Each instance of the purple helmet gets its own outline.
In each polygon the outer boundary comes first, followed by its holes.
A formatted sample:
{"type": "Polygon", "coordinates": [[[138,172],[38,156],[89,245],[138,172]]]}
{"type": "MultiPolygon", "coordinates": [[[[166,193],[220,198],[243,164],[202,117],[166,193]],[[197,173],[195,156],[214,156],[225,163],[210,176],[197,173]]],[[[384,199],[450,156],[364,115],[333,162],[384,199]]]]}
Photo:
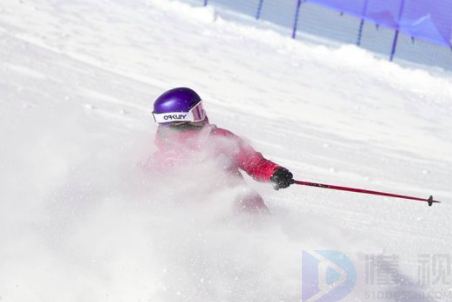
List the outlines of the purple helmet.
{"type": "Polygon", "coordinates": [[[202,121],[206,118],[206,114],[202,107],[202,101],[200,97],[196,92],[189,88],[180,87],[172,89],[164,93],[159,97],[158,97],[154,103],[154,110],[152,113],[155,121],[160,124],[167,124],[175,122],[198,122],[202,121]]]}

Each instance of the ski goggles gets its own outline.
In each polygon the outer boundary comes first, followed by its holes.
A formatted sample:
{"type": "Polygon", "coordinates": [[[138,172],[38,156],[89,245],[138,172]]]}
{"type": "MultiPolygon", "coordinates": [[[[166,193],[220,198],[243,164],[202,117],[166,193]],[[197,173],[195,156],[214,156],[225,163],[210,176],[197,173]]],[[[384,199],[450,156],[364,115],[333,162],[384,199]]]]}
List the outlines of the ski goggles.
{"type": "Polygon", "coordinates": [[[159,123],[184,122],[199,122],[205,120],[206,114],[204,110],[201,102],[200,102],[187,112],[179,112],[157,113],[152,113],[155,122],[159,123]]]}

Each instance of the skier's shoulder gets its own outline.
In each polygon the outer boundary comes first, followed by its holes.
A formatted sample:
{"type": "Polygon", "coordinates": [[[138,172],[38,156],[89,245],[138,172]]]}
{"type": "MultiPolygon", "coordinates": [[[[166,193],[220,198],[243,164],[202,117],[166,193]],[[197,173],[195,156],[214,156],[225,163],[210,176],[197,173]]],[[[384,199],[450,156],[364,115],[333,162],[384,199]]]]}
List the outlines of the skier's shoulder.
{"type": "Polygon", "coordinates": [[[216,125],[212,125],[214,127],[212,130],[211,134],[215,136],[222,137],[237,139],[241,139],[240,137],[235,134],[231,131],[223,128],[217,127],[216,125]]]}

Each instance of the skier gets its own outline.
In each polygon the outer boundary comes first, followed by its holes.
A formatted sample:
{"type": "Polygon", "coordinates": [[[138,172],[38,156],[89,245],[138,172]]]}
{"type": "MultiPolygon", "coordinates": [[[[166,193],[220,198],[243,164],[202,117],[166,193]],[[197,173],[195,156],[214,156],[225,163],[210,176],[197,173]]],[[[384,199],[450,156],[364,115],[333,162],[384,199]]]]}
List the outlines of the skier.
{"type": "Polygon", "coordinates": [[[196,158],[196,154],[204,152],[208,156],[201,156],[198,160],[210,159],[216,162],[227,176],[225,181],[221,181],[222,185],[232,186],[241,185],[245,188],[243,194],[239,197],[238,206],[246,211],[267,211],[267,208],[261,196],[255,191],[245,185],[245,181],[239,170],[243,170],[254,179],[258,181],[272,183],[275,190],[289,187],[294,182],[292,173],[285,168],[263,157],[261,153],[257,152],[243,139],[229,131],[211,124],[202,105],[202,101],[199,95],[191,89],[182,87],[169,90],[156,99],[152,115],[155,121],[159,124],[155,139],[158,150],[151,158],[147,165],[153,166],[158,165],[167,171],[169,166],[177,166],[188,161],[187,158],[196,158]]]}

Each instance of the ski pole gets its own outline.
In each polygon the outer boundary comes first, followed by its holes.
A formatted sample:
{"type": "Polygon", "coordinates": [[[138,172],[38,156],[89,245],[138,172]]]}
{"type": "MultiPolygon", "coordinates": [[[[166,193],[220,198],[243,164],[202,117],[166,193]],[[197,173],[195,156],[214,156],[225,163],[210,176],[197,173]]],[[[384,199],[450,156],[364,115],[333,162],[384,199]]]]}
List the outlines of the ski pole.
{"type": "Polygon", "coordinates": [[[294,183],[300,185],[309,186],[327,189],[346,191],[367,194],[377,195],[390,197],[406,199],[422,201],[427,202],[430,207],[434,203],[441,203],[441,202],[433,199],[433,196],[431,196],[427,199],[409,196],[395,194],[382,192],[366,190],[362,189],[346,187],[332,185],[303,181],[295,180],[294,183]]]}

